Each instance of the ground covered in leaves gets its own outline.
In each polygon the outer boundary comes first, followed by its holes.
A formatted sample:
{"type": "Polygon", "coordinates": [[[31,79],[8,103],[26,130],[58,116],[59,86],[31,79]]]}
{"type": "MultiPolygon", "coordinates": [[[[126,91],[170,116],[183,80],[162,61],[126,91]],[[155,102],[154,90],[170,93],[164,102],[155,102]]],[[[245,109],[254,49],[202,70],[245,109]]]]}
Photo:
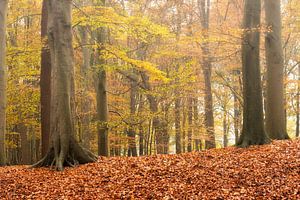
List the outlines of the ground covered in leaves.
{"type": "Polygon", "coordinates": [[[0,168],[0,199],[300,199],[300,140],[292,141],[276,141],[269,145],[256,146],[245,149],[231,147],[200,152],[187,153],[178,155],[160,155],[147,157],[127,158],[122,157],[108,158],[101,158],[95,163],[85,165],[74,168],[68,168],[61,172],[56,172],[46,168],[38,169],[29,169],[25,166],[8,167],[0,168]]]}

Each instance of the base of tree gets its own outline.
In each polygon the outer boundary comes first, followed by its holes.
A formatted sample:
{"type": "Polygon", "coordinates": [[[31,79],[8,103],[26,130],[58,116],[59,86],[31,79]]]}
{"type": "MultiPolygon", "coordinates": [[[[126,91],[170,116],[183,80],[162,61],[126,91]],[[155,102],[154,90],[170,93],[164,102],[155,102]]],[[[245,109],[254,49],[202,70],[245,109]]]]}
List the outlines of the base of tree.
{"type": "MultiPolygon", "coordinates": [[[[52,147],[51,147],[45,157],[35,164],[31,166],[32,168],[43,167],[48,167],[53,168],[58,171],[62,171],[66,165],[67,166],[73,167],[80,164],[84,164],[92,162],[94,162],[97,160],[97,156],[80,146],[75,140],[71,140],[69,146],[69,150],[65,155],[57,149],[56,150],[53,144],[52,147]]],[[[59,146],[61,145],[56,145],[59,146]]]]}
{"type": "Polygon", "coordinates": [[[271,134],[269,135],[271,139],[278,140],[286,140],[290,139],[290,138],[287,133],[277,133],[275,134],[271,134]]]}
{"type": "Polygon", "coordinates": [[[245,134],[242,134],[236,146],[239,147],[244,148],[248,147],[252,145],[260,145],[267,144],[271,142],[270,137],[269,139],[266,135],[265,137],[265,133],[264,132],[260,138],[255,137],[251,137],[243,136],[245,134]]]}

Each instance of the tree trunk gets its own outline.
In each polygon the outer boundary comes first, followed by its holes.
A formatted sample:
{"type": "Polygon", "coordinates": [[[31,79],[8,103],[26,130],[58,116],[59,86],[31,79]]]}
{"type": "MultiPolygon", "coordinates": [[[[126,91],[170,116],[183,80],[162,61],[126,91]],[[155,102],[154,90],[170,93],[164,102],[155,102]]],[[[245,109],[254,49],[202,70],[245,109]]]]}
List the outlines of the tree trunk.
{"type": "Polygon", "coordinates": [[[200,149],[200,145],[201,141],[199,137],[200,137],[199,117],[198,108],[198,100],[199,99],[195,98],[193,100],[193,109],[194,123],[194,127],[193,131],[194,133],[194,137],[196,137],[195,142],[195,147],[196,151],[202,150],[200,149]]]}
{"type": "Polygon", "coordinates": [[[81,111],[82,115],[81,122],[81,129],[82,143],[85,148],[90,149],[90,136],[89,125],[90,119],[89,115],[90,107],[90,101],[87,94],[88,89],[89,81],[88,71],[90,68],[91,53],[89,47],[85,46],[88,44],[89,40],[88,36],[87,27],[80,27],[79,29],[81,38],[82,50],[82,58],[83,56],[80,73],[81,71],[81,90],[82,88],[81,97],[81,111]]]}
{"type": "Polygon", "coordinates": [[[296,137],[299,137],[299,134],[300,130],[299,132],[300,126],[299,128],[300,122],[300,98],[299,100],[300,96],[300,64],[298,64],[298,79],[297,90],[296,105],[297,103],[296,108],[296,135],[295,133],[296,137]]]}
{"type": "Polygon", "coordinates": [[[286,124],[284,106],[284,87],[283,80],[284,72],[283,51],[281,39],[281,28],[282,24],[281,19],[281,0],[265,0],[265,10],[266,20],[267,26],[271,28],[270,32],[266,33],[265,44],[266,52],[267,74],[267,83],[266,116],[266,131],[271,139],[289,139],[286,129],[286,124]]]}
{"type": "Polygon", "coordinates": [[[72,0],[48,0],[48,12],[49,16],[48,27],[48,38],[51,56],[52,76],[51,111],[51,127],[50,131],[51,135],[51,141],[48,152],[45,157],[33,166],[34,167],[55,165],[55,170],[63,170],[63,166],[71,166],[96,161],[97,157],[93,154],[80,146],[75,139],[75,129],[73,121],[73,107],[71,95],[74,83],[74,64],[73,57],[72,36],[71,13],[72,0]]]}
{"type": "Polygon", "coordinates": [[[41,135],[42,157],[44,157],[47,153],[49,147],[50,135],[50,114],[51,108],[50,104],[51,94],[51,58],[50,51],[46,42],[47,40],[48,13],[47,4],[48,6],[48,0],[44,0],[43,3],[42,8],[41,31],[41,38],[43,42],[43,44],[41,56],[41,73],[40,77],[41,107],[41,135]]]}
{"type": "Polygon", "coordinates": [[[7,70],[5,62],[6,56],[6,30],[7,12],[8,0],[0,0],[0,166],[5,165],[6,163],[5,143],[6,125],[6,105],[7,101],[6,96],[7,74],[7,70]]]}
{"type": "MultiPolygon", "coordinates": [[[[134,116],[136,112],[136,107],[137,89],[137,83],[133,81],[131,82],[130,99],[130,107],[131,121],[133,122],[136,120],[133,120],[134,116]]],[[[127,155],[130,156],[137,156],[136,143],[135,137],[136,135],[135,129],[131,123],[128,132],[128,141],[129,151],[131,155],[127,155]]]]}
{"type": "MultiPolygon", "coordinates": [[[[215,148],[216,146],[215,142],[214,127],[213,104],[212,90],[211,83],[211,75],[212,67],[210,53],[209,44],[208,42],[204,42],[201,46],[202,52],[202,57],[203,61],[202,65],[202,69],[204,77],[204,89],[205,95],[204,93],[205,113],[205,125],[207,134],[207,138],[205,141],[205,147],[206,149],[215,148]]],[[[209,39],[209,35],[208,32],[209,28],[210,6],[210,0],[198,0],[198,4],[200,11],[201,20],[201,24],[203,32],[203,37],[207,40],[209,39]]]]}
{"type": "Polygon", "coordinates": [[[252,145],[258,145],[267,143],[269,141],[264,129],[263,114],[262,91],[261,85],[260,62],[259,55],[260,34],[258,29],[256,28],[260,26],[261,0],[245,0],[245,5],[243,25],[245,30],[243,37],[242,48],[242,60],[243,82],[243,98],[244,102],[243,123],[243,128],[240,139],[239,138],[238,146],[245,147],[252,145]]]}
{"type": "Polygon", "coordinates": [[[175,103],[175,133],[176,150],[176,154],[182,153],[181,152],[181,134],[180,117],[180,113],[181,105],[180,107],[181,101],[181,99],[180,98],[176,98],[175,103]]]}
{"type": "MultiPolygon", "coordinates": [[[[139,125],[139,156],[143,156],[145,151],[144,152],[145,147],[144,142],[144,132],[143,125],[141,122],[139,125]]],[[[138,111],[140,114],[143,110],[143,105],[144,107],[143,101],[143,97],[144,96],[140,95],[139,105],[139,109],[138,111]]]]}
{"type": "Polygon", "coordinates": [[[187,151],[190,152],[192,151],[192,140],[193,126],[192,121],[193,123],[193,100],[190,96],[188,99],[188,106],[187,104],[188,108],[188,140],[187,151]]]}
{"type": "MultiPolygon", "coordinates": [[[[105,63],[105,59],[103,57],[103,51],[102,53],[104,47],[101,47],[106,43],[107,39],[107,32],[106,28],[102,27],[98,29],[97,34],[97,41],[100,46],[97,53],[96,58],[96,63],[99,67],[96,76],[97,108],[97,117],[99,122],[98,127],[98,155],[105,156],[109,156],[109,151],[108,130],[108,106],[107,91],[107,87],[106,72],[104,68],[105,63]]],[[[101,6],[105,6],[106,3],[105,0],[100,0],[99,2],[101,6]]]]}
{"type": "Polygon", "coordinates": [[[234,127],[235,141],[235,145],[239,144],[238,143],[240,128],[240,109],[239,99],[238,98],[237,93],[239,90],[239,85],[238,87],[239,82],[239,78],[240,70],[234,70],[233,73],[233,78],[234,84],[233,88],[234,88],[233,94],[234,102],[234,127]]]}
{"type": "Polygon", "coordinates": [[[227,129],[228,131],[228,126],[229,126],[227,122],[227,112],[226,105],[224,105],[223,121],[223,146],[226,147],[228,146],[228,133],[227,129]]]}

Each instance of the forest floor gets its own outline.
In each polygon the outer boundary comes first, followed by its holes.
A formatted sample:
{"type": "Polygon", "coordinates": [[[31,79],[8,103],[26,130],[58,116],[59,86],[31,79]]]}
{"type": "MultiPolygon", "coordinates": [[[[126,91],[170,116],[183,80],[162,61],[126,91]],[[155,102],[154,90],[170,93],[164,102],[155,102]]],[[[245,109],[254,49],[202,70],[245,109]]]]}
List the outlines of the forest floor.
{"type": "Polygon", "coordinates": [[[13,166],[0,168],[0,199],[127,199],[300,199],[300,139],[292,141],[274,141],[271,145],[255,146],[245,149],[232,147],[175,155],[158,155],[154,156],[129,158],[124,157],[100,158],[97,162],[72,168],[67,168],[62,172],[53,171],[47,168],[30,169],[26,166],[13,166]]]}

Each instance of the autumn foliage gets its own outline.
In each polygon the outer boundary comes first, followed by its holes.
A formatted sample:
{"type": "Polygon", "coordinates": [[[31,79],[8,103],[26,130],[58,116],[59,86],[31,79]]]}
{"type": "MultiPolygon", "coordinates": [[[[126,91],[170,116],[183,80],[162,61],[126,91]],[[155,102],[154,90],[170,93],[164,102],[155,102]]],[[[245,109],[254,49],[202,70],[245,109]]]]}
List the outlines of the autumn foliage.
{"type": "Polygon", "coordinates": [[[145,157],[114,157],[110,158],[100,157],[97,162],[72,168],[67,168],[62,172],[53,171],[47,168],[35,169],[30,169],[25,166],[17,166],[0,168],[0,199],[118,199],[234,199],[300,199],[300,139],[293,141],[276,141],[269,145],[255,146],[245,149],[232,147],[175,155],[160,155],[145,157]]]}

